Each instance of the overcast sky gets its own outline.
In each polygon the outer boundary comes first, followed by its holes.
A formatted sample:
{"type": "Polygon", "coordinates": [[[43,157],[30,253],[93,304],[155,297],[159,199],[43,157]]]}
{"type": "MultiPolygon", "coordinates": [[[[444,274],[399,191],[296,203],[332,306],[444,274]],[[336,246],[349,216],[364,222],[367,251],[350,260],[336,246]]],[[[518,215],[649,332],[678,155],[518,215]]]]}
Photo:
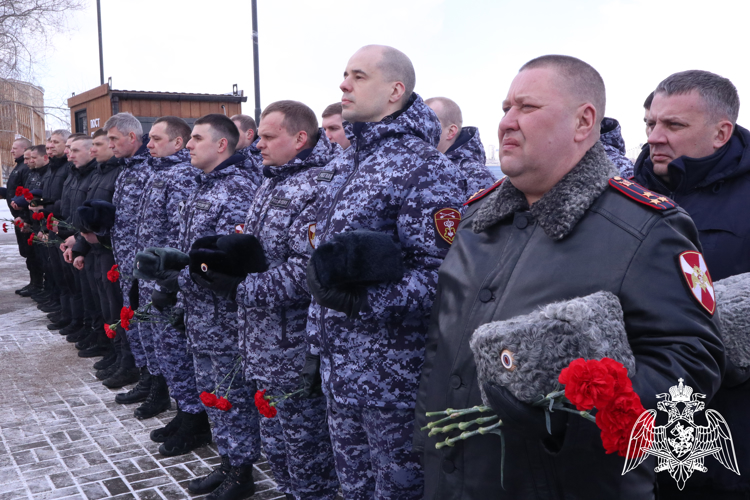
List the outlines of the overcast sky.
{"type": "MultiPolygon", "coordinates": [[[[463,108],[464,124],[478,126],[486,149],[498,144],[497,126],[502,115],[501,103],[520,65],[541,54],[556,53],[572,55],[591,63],[603,76],[607,89],[607,116],[619,119],[630,155],[645,139],[642,103],[659,82],[671,73],[688,69],[705,69],[732,79],[743,99],[750,86],[746,26],[750,7],[747,1],[649,0],[402,0],[392,3],[379,0],[258,0],[261,106],[283,98],[306,102],[319,116],[326,105],[341,100],[339,86],[347,60],[359,47],[372,43],[391,45],[405,52],[413,60],[417,77],[416,91],[425,98],[441,95],[452,98],[463,108]]],[[[249,0],[101,0],[105,78],[112,77],[114,89],[218,93],[230,92],[235,82],[248,98],[242,112],[254,115],[251,5],[249,0]]],[[[69,17],[70,32],[52,37],[37,69],[37,83],[43,87],[48,105],[62,105],[72,92],[80,93],[99,85],[96,9],[95,0],[88,0],[88,8],[69,17]]],[[[746,113],[740,110],[740,125],[746,113]]]]}

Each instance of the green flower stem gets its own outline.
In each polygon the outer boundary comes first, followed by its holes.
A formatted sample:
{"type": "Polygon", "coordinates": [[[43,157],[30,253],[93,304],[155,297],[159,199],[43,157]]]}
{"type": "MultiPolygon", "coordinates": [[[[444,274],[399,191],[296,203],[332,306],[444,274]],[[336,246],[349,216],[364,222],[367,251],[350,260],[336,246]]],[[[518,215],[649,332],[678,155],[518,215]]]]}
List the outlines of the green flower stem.
{"type": "Polygon", "coordinates": [[[554,409],[559,410],[566,411],[570,413],[576,414],[581,416],[592,422],[596,422],[596,418],[587,411],[581,411],[570,408],[563,406],[555,406],[554,409]]]}
{"type": "Polygon", "coordinates": [[[452,438],[448,438],[444,441],[436,444],[436,449],[440,449],[446,446],[452,447],[456,442],[467,439],[476,435],[483,435],[489,433],[500,434],[494,430],[497,429],[502,425],[502,421],[499,421],[494,424],[486,427],[481,427],[473,431],[466,431],[462,433],[458,436],[452,438]]]}
{"type": "Polygon", "coordinates": [[[446,415],[455,418],[458,416],[479,412],[483,412],[492,411],[491,407],[478,405],[470,408],[462,409],[447,409],[442,411],[432,412],[427,412],[426,415],[428,417],[441,416],[446,415]]]}
{"type": "Polygon", "coordinates": [[[299,389],[290,393],[286,393],[280,396],[264,396],[264,399],[270,401],[269,406],[276,406],[276,404],[285,400],[299,393],[303,392],[304,389],[299,389]]]}

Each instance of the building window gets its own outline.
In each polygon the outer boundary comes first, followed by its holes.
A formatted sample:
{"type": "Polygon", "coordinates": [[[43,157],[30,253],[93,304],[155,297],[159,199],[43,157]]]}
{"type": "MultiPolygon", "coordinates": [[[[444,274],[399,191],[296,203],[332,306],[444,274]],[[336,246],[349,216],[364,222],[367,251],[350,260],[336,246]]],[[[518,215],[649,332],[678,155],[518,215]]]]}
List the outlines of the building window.
{"type": "Polygon", "coordinates": [[[88,126],[87,113],[85,109],[75,112],[75,129],[76,133],[81,133],[88,134],[88,126]]]}

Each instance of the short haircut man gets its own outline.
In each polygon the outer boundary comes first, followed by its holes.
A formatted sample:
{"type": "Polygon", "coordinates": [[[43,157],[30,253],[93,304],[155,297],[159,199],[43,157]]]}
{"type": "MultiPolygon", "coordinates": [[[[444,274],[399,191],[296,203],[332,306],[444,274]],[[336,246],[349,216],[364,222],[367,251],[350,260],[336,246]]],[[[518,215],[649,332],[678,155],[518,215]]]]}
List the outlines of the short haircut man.
{"type": "Polygon", "coordinates": [[[350,142],[344,130],[342,112],[342,106],[340,102],[327,106],[323,112],[321,126],[324,130],[329,140],[338,144],[344,149],[346,149],[350,146],[350,142]]]}
{"type": "Polygon", "coordinates": [[[213,140],[217,141],[223,138],[227,140],[227,147],[230,153],[233,153],[236,149],[237,144],[239,140],[239,131],[237,127],[231,119],[222,114],[208,114],[196,120],[193,126],[202,125],[208,125],[211,127],[213,140]]]}
{"type": "MultiPolygon", "coordinates": [[[[450,251],[441,266],[418,396],[415,448],[424,450],[425,499],[457,499],[618,498],[630,500],[654,497],[656,476],[653,464],[643,464],[634,477],[623,473],[623,461],[604,452],[628,452],[602,442],[600,429],[577,416],[541,410],[517,389],[531,380],[544,380],[551,393],[560,373],[539,374],[552,359],[565,365],[577,356],[562,345],[591,335],[590,327],[571,327],[561,316],[558,327],[550,327],[551,318],[528,315],[550,304],[569,311],[577,307],[565,302],[585,296],[607,309],[617,311],[630,357],[618,360],[632,364],[632,385],[645,409],[657,408],[657,396],[676,384],[676,371],[699,393],[715,393],[720,386],[724,356],[717,320],[698,302],[678,261],[681,254],[700,251],[694,224],[681,208],[650,198],[620,177],[599,140],[605,98],[603,83],[591,65],[567,56],[543,56],[523,66],[510,85],[499,126],[500,161],[508,178],[469,202],[450,251]],[[461,433],[438,434],[419,430],[431,421],[426,414],[448,408],[468,408],[483,404],[490,406],[502,423],[503,437],[486,434],[443,447],[438,443],[461,433]],[[544,356],[551,350],[530,340],[535,335],[549,339],[549,331],[568,328],[550,359],[544,356]],[[478,348],[478,336],[494,339],[496,350],[508,349],[516,359],[510,367],[499,361],[500,352],[478,348]],[[616,302],[605,307],[594,294],[610,292],[616,302]],[[503,455],[514,459],[504,461],[504,485],[497,471],[503,455]],[[509,384],[502,379],[513,370],[516,378],[509,384]]],[[[595,315],[583,313],[592,322],[595,315]]]]}
{"type": "Polygon", "coordinates": [[[425,103],[434,110],[440,121],[442,129],[441,138],[437,148],[440,152],[445,153],[456,141],[463,125],[463,120],[460,107],[452,100],[445,97],[436,97],[425,100],[425,103]]]}
{"type": "Polygon", "coordinates": [[[130,113],[122,112],[112,116],[107,120],[102,128],[106,131],[109,142],[109,146],[117,158],[129,158],[135,155],[142,146],[143,127],[139,120],[130,113]]]}
{"type": "Polygon", "coordinates": [[[174,116],[168,116],[159,117],[153,124],[164,123],[166,124],[166,131],[170,141],[175,140],[178,136],[182,138],[183,147],[190,140],[191,128],[184,119],[174,116]]]}
{"type": "Polygon", "coordinates": [[[32,147],[32,153],[36,154],[39,157],[47,156],[46,147],[45,145],[36,145],[32,147]]]}
{"type": "Polygon", "coordinates": [[[32,145],[31,141],[23,137],[14,140],[13,145],[14,155],[14,159],[23,155],[23,151],[32,145]]]}
{"type": "Polygon", "coordinates": [[[106,131],[102,128],[100,128],[94,132],[92,136],[92,139],[95,139],[99,137],[106,137],[106,131]]]}
{"type": "Polygon", "coordinates": [[[261,115],[261,120],[265,117],[272,113],[277,112],[284,115],[282,125],[291,136],[303,130],[307,135],[307,140],[306,147],[311,148],[317,143],[318,135],[318,122],[315,114],[309,107],[298,101],[286,100],[282,100],[273,103],[266,107],[261,115]]]}
{"type": "Polygon", "coordinates": [[[596,109],[598,116],[597,127],[605,115],[606,97],[605,86],[602,77],[592,66],[574,57],[563,55],[546,55],[534,59],[521,66],[521,71],[537,68],[545,68],[554,67],[558,75],[568,91],[582,102],[590,102],[596,109]]]}
{"type": "Polygon", "coordinates": [[[102,128],[105,132],[109,132],[111,129],[116,128],[123,134],[132,133],[139,137],[143,135],[143,127],[139,120],[130,113],[124,112],[113,115],[107,120],[102,128]]]}
{"type": "Polygon", "coordinates": [[[240,139],[237,146],[237,149],[243,149],[251,145],[257,136],[257,125],[254,119],[248,115],[242,114],[232,115],[231,120],[235,123],[240,133],[240,139]]]}
{"type": "Polygon", "coordinates": [[[67,130],[63,129],[58,129],[53,131],[50,135],[50,137],[53,136],[58,136],[64,141],[66,141],[71,134],[71,132],[67,130]]]}

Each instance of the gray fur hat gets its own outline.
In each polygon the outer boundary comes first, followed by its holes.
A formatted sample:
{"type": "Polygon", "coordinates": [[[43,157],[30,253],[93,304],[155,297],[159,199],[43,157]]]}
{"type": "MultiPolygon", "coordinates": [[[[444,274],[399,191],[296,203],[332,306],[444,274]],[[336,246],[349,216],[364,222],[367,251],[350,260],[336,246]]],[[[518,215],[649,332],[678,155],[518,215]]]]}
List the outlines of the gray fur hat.
{"type": "Polygon", "coordinates": [[[723,279],[714,283],[715,297],[717,306],[720,330],[725,349],[726,355],[734,365],[744,368],[750,366],[750,272],[723,279]]]}
{"type": "Polygon", "coordinates": [[[491,382],[505,387],[520,400],[528,403],[555,390],[560,372],[577,358],[592,359],[611,358],[622,363],[628,370],[629,377],[635,375],[635,359],[627,339],[620,302],[616,296],[609,292],[598,292],[587,296],[566,301],[549,304],[532,313],[507,320],[489,323],[478,328],[473,335],[470,344],[474,357],[483,401],[488,404],[483,388],[484,383],[491,382]]]}

